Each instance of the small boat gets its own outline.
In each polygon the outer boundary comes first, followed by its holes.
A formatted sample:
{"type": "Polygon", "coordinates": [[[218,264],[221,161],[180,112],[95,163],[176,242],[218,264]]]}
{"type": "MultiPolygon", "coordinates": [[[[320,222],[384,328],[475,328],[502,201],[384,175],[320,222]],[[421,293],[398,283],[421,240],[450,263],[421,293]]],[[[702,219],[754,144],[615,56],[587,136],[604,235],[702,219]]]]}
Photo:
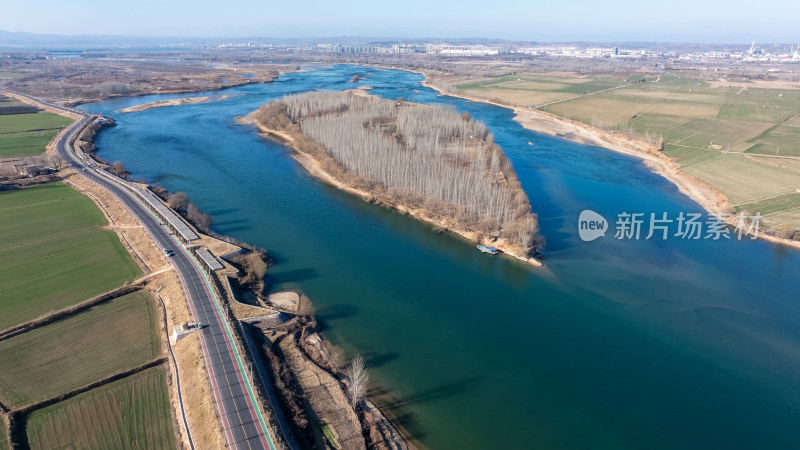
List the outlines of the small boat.
{"type": "Polygon", "coordinates": [[[477,247],[481,252],[492,254],[497,254],[500,250],[494,247],[490,247],[482,244],[478,244],[477,247]]]}

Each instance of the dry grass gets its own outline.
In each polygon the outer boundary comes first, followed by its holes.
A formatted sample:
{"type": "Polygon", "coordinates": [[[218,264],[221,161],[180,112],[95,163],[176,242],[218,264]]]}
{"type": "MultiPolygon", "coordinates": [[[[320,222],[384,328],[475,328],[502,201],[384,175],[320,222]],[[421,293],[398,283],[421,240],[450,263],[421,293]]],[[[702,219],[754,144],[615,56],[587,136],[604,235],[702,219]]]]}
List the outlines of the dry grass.
{"type": "Polygon", "coordinates": [[[213,396],[203,363],[200,343],[195,333],[179,341],[175,346],[176,358],[181,375],[182,392],[187,413],[187,417],[193,440],[197,448],[224,448],[226,444],[213,401],[213,396]]]}
{"type": "MultiPolygon", "coordinates": [[[[197,448],[223,448],[225,444],[223,434],[213,401],[213,397],[203,360],[199,339],[195,333],[174,344],[173,349],[181,378],[182,393],[191,435],[197,448]]],[[[166,272],[155,286],[165,303],[168,329],[171,334],[174,325],[193,321],[177,275],[173,272],[166,272]]],[[[177,407],[177,396],[173,385],[171,392],[171,402],[177,418],[181,413],[177,407]]]]}

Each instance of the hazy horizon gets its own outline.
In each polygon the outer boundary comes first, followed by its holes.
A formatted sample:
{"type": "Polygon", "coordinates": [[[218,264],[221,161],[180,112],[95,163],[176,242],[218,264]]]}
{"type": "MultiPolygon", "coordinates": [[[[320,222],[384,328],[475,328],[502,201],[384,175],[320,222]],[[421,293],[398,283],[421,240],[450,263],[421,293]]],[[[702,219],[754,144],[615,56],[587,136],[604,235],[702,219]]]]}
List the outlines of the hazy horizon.
{"type": "Polygon", "coordinates": [[[127,4],[102,5],[84,0],[66,3],[53,0],[42,0],[35,7],[21,2],[4,5],[4,13],[0,20],[0,30],[50,35],[228,39],[253,37],[278,39],[335,37],[339,36],[394,39],[445,39],[478,38],[529,41],[566,42],[653,42],[749,44],[752,39],[762,43],[798,43],[800,32],[796,26],[796,17],[800,16],[800,3],[789,4],[773,0],[766,0],[755,7],[751,2],[714,0],[706,2],[674,1],[667,4],[648,4],[646,8],[632,8],[629,3],[614,1],[600,5],[587,0],[580,0],[565,4],[534,4],[516,1],[494,1],[489,8],[477,0],[430,2],[411,0],[401,4],[377,1],[367,5],[345,6],[318,1],[311,1],[269,5],[241,0],[231,0],[224,5],[206,0],[163,2],[148,0],[127,4]]]}

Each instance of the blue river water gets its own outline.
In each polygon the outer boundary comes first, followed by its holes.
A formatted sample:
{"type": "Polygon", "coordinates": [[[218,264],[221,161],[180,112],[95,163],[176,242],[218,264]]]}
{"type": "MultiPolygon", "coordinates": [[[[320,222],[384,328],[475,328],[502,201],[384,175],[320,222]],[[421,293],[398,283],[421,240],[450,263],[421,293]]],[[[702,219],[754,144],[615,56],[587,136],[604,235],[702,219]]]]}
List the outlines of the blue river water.
{"type": "Polygon", "coordinates": [[[277,259],[268,276],[273,290],[295,289],[311,297],[327,337],[350,353],[363,353],[373,380],[373,397],[418,445],[434,449],[537,448],[557,449],[800,448],[800,252],[751,239],[680,239],[672,222],[668,239],[646,238],[650,212],[676,219],[679,213],[706,213],[694,202],[634,158],[528,131],[512,120],[511,110],[436,94],[421,85],[422,75],[402,71],[342,65],[309,67],[280,77],[273,83],[227,89],[230,99],[123,114],[119,108],[176,95],[115,99],[83,107],[115,118],[119,126],[102,132],[96,141],[103,159],[123,161],[132,174],[174,191],[183,191],[215,220],[214,230],[265,248],[277,259]],[[359,74],[372,93],[387,98],[448,105],[486,123],[514,166],[547,238],[545,268],[537,269],[504,257],[481,254],[469,243],[404,216],[337,191],[304,173],[284,146],[259,137],[254,129],[233,120],[284,94],[323,89],[353,89],[352,74],[359,74]],[[610,229],[605,236],[586,243],[578,236],[578,214],[588,208],[606,217],[610,229]],[[615,239],[614,224],[621,213],[646,213],[641,239],[615,239]]]}

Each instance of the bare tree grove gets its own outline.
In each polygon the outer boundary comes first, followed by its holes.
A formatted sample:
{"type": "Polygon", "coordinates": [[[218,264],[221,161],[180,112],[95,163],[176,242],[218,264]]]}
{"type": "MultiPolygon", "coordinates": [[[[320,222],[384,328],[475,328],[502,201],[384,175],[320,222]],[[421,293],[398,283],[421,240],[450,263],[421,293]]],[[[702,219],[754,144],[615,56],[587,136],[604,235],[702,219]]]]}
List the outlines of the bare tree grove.
{"type": "Polygon", "coordinates": [[[532,213],[527,195],[522,189],[512,166],[496,143],[486,126],[449,108],[386,100],[373,96],[354,94],[350,92],[311,92],[284,97],[280,102],[261,107],[255,119],[268,128],[286,131],[297,137],[294,144],[320,161],[324,169],[340,180],[369,191],[379,199],[399,202],[409,206],[422,207],[426,211],[449,219],[462,229],[504,239],[530,253],[539,244],[537,216],[532,213]]]}

